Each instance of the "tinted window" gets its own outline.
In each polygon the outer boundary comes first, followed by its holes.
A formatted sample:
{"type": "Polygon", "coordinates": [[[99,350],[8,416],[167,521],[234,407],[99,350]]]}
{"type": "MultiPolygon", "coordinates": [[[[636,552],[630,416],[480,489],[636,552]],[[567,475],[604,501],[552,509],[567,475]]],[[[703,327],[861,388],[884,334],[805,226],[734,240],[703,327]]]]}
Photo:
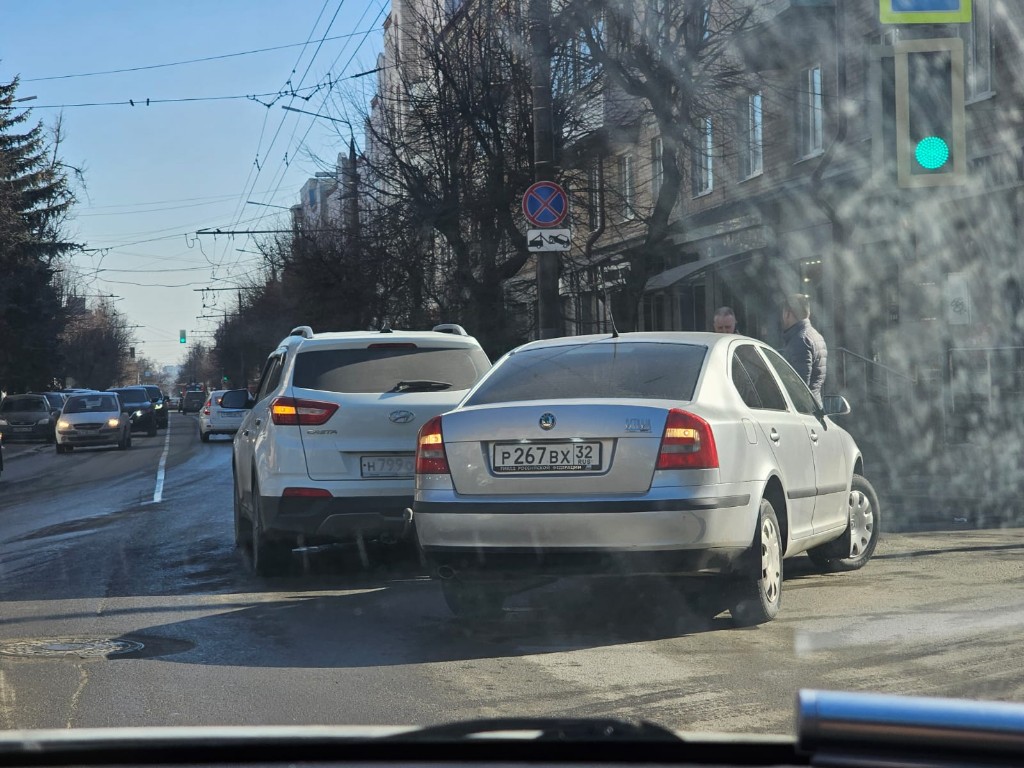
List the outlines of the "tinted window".
{"type": "Polygon", "coordinates": [[[267,361],[257,394],[256,400],[259,401],[265,398],[269,392],[273,391],[279,383],[283,364],[283,356],[274,356],[267,361]]]}
{"type": "Polygon", "coordinates": [[[163,398],[162,394],[158,387],[154,386],[148,386],[144,388],[148,394],[148,395],[151,400],[159,400],[163,398]]]}
{"type": "Polygon", "coordinates": [[[816,404],[806,385],[800,377],[786,361],[777,353],[772,350],[762,349],[765,355],[777,373],[798,412],[811,415],[816,413],[816,404]]]}
{"type": "Polygon", "coordinates": [[[111,391],[118,394],[122,402],[128,405],[136,405],[150,402],[145,390],[139,389],[115,389],[111,391]]]}
{"type": "Polygon", "coordinates": [[[62,408],[65,399],[60,395],[55,393],[49,393],[44,395],[50,405],[51,408],[58,409],[62,408]]]}
{"type": "Polygon", "coordinates": [[[117,400],[114,396],[108,395],[98,395],[94,396],[74,397],[69,399],[64,408],[64,413],[70,414],[74,413],[95,412],[118,412],[118,407],[117,400]]]}
{"type": "Polygon", "coordinates": [[[41,397],[7,397],[0,406],[0,412],[45,412],[49,410],[46,400],[41,397]]]}
{"type": "Polygon", "coordinates": [[[753,345],[746,344],[737,348],[734,354],[733,367],[733,381],[745,403],[752,408],[786,411],[788,407],[782,392],[766,364],[753,345]],[[741,383],[737,384],[737,362],[741,364],[743,372],[749,378],[749,385],[746,389],[741,376],[741,383]]]}
{"type": "Polygon", "coordinates": [[[692,397],[708,349],[704,346],[647,342],[606,343],[602,342],[522,351],[506,358],[472,396],[466,405],[557,398],[638,398],[689,401],[692,397]]]}
{"type": "Polygon", "coordinates": [[[337,392],[381,393],[395,390],[400,381],[421,381],[444,382],[449,384],[448,391],[469,389],[491,365],[481,350],[473,348],[444,348],[372,347],[360,349],[329,349],[300,352],[296,359],[293,383],[295,387],[337,392]]]}

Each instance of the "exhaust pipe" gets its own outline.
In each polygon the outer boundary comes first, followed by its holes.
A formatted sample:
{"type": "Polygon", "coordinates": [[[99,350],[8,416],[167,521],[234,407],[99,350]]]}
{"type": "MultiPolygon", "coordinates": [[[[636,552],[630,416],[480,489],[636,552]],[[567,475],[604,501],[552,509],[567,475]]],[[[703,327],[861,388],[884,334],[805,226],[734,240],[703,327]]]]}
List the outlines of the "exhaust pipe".
{"type": "Polygon", "coordinates": [[[440,565],[437,570],[437,575],[443,580],[451,580],[457,578],[457,571],[452,567],[448,565],[440,565]]]}

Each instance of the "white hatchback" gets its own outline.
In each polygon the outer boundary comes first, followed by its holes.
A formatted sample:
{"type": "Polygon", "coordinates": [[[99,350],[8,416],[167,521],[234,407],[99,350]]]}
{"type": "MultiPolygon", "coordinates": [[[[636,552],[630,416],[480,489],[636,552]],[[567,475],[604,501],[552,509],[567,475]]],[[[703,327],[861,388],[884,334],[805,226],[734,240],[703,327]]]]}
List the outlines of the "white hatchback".
{"type": "Polygon", "coordinates": [[[267,359],[254,400],[245,389],[222,394],[222,407],[248,409],[233,443],[233,473],[236,542],[251,550],[253,567],[259,574],[279,571],[294,548],[376,540],[397,540],[410,537],[417,429],[430,419],[456,406],[475,383],[490,369],[490,362],[479,343],[458,326],[448,325],[429,331],[382,330],[315,334],[306,326],[295,329],[267,359]]]}
{"type": "Polygon", "coordinates": [[[202,442],[209,442],[211,435],[221,435],[234,436],[247,412],[245,408],[225,408],[222,404],[222,397],[227,390],[212,391],[199,414],[199,435],[202,442]]]}

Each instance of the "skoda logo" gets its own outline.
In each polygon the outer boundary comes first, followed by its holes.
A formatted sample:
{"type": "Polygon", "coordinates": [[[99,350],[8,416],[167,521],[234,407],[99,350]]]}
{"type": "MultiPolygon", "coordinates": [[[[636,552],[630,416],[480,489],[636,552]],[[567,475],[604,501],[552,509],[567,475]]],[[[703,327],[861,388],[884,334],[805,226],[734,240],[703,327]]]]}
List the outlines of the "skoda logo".
{"type": "Polygon", "coordinates": [[[415,418],[415,414],[407,410],[397,410],[389,413],[389,420],[394,423],[399,424],[406,424],[412,422],[415,418]]]}
{"type": "Polygon", "coordinates": [[[556,423],[556,420],[554,415],[550,413],[543,413],[539,420],[539,426],[546,431],[553,429],[556,423]]]}

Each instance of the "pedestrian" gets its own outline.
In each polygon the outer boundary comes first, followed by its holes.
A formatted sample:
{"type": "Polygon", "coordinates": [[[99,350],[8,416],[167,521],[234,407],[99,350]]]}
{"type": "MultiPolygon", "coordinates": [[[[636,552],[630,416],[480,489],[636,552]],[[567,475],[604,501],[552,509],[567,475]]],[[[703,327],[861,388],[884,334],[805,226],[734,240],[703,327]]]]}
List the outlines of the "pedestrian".
{"type": "Polygon", "coordinates": [[[785,298],[782,309],[783,347],[781,351],[783,356],[803,379],[820,408],[823,401],[823,386],[826,375],[827,349],[825,341],[819,332],[811,325],[809,297],[803,294],[791,294],[785,298]]]}
{"type": "Polygon", "coordinates": [[[736,326],[737,322],[734,310],[728,306],[723,306],[716,309],[713,319],[713,326],[714,332],[718,333],[733,334],[737,333],[736,326]]]}

